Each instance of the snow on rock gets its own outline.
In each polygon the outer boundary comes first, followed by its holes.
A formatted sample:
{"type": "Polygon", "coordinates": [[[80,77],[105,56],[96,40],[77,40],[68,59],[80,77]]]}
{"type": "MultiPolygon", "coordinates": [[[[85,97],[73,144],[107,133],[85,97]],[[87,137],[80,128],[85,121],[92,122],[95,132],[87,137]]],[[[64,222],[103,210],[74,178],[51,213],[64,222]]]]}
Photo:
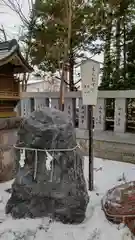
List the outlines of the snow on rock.
{"type": "MultiPolygon", "coordinates": [[[[128,228],[123,225],[115,225],[111,223],[106,219],[104,214],[101,208],[101,199],[105,193],[108,189],[113,187],[119,183],[119,179],[123,172],[128,182],[129,181],[134,180],[135,172],[135,166],[131,164],[121,163],[106,160],[98,159],[94,159],[94,169],[95,167],[94,175],[94,179],[95,190],[90,195],[90,202],[87,208],[86,218],[82,224],[76,225],[65,225],[59,222],[54,222],[47,218],[39,219],[28,219],[14,220],[9,216],[4,215],[4,209],[6,202],[10,196],[5,190],[10,188],[12,182],[8,182],[4,184],[0,184],[0,240],[59,240],[109,240],[134,240],[134,239],[128,228]],[[95,171],[101,167],[103,168],[100,171],[95,171]]],[[[88,158],[85,158],[84,164],[84,168],[86,181],[88,180],[88,158]]]]}

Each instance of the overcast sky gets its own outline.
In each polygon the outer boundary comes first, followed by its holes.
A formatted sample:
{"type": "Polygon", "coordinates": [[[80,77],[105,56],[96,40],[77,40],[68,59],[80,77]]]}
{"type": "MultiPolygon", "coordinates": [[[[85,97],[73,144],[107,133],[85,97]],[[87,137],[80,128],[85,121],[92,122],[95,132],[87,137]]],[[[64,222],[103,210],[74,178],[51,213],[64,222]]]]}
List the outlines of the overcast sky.
{"type": "MultiPolygon", "coordinates": [[[[1,6],[0,7],[0,25],[2,24],[6,30],[6,32],[8,36],[9,39],[16,38],[16,39],[18,38],[18,34],[17,34],[19,30],[22,23],[19,16],[14,12],[7,7],[1,6]]],[[[28,19],[29,9],[28,4],[28,0],[20,0],[18,1],[23,2],[22,9],[23,12],[26,18],[27,17],[28,19]]],[[[93,58],[94,59],[100,62],[103,62],[103,54],[99,55],[98,55],[93,58]]],[[[13,1],[15,0],[11,0],[13,1]]],[[[1,3],[1,0],[0,1],[1,3]]]]}
{"type": "MultiPolygon", "coordinates": [[[[17,34],[19,30],[19,29],[22,24],[20,17],[14,12],[7,7],[3,6],[0,5],[0,25],[2,24],[6,30],[7,33],[9,38],[11,39],[12,38],[17,38],[17,34]]],[[[23,12],[26,17],[28,17],[28,14],[29,10],[27,0],[20,0],[18,1],[23,2],[22,9],[23,12]]],[[[11,0],[13,1],[15,0],[11,0]]]]}

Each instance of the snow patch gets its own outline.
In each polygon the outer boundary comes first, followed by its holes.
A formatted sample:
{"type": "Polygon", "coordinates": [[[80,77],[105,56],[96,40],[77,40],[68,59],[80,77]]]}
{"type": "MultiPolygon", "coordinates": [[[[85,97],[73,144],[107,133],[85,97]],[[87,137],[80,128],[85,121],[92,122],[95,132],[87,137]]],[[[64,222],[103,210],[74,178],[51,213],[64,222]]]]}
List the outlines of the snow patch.
{"type": "MultiPolygon", "coordinates": [[[[109,222],[105,217],[104,213],[101,208],[101,200],[104,195],[108,189],[112,188],[118,184],[118,179],[124,172],[125,180],[130,181],[135,180],[135,169],[134,165],[130,164],[98,159],[94,158],[94,186],[96,186],[94,191],[89,193],[90,197],[90,203],[88,204],[85,221],[81,224],[77,225],[64,225],[61,223],[52,221],[48,218],[38,219],[29,219],[13,220],[10,216],[6,216],[4,210],[7,201],[10,196],[10,194],[4,190],[10,189],[12,182],[8,182],[0,185],[0,240],[64,240],[115,240],[132,240],[134,239],[128,228],[123,225],[115,225],[109,222]]],[[[84,168],[85,178],[88,185],[88,158],[86,157],[84,161],[84,168]]],[[[125,184],[124,180],[121,181],[125,184]]]]}

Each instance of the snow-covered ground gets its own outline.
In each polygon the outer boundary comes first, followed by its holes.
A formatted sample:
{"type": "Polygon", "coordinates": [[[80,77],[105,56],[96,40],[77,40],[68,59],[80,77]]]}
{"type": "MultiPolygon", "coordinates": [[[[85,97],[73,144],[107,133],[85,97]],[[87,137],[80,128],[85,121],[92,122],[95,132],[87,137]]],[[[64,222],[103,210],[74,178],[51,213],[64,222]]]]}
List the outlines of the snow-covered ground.
{"type": "MultiPolygon", "coordinates": [[[[101,208],[100,202],[102,197],[109,188],[111,188],[117,184],[123,183],[124,178],[127,181],[131,180],[135,180],[135,165],[99,159],[94,159],[94,186],[95,190],[92,192],[90,192],[90,202],[88,206],[86,215],[86,219],[83,224],[77,225],[64,225],[58,222],[52,222],[51,224],[48,218],[32,220],[30,219],[14,220],[9,216],[5,216],[4,212],[4,208],[8,198],[9,198],[9,194],[4,190],[10,188],[12,182],[8,182],[0,185],[0,240],[109,240],[132,240],[134,239],[131,234],[127,227],[115,225],[107,221],[101,208]]],[[[84,163],[84,170],[87,183],[88,181],[88,158],[85,158],[84,163]]]]}

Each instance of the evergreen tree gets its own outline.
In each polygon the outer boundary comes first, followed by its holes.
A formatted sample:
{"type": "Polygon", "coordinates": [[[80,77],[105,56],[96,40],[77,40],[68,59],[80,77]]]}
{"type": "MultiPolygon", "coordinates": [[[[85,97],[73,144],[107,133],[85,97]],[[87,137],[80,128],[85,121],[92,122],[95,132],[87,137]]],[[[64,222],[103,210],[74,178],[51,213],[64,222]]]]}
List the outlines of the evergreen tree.
{"type": "MultiPolygon", "coordinates": [[[[65,0],[55,0],[37,1],[36,2],[35,10],[37,17],[37,21],[35,27],[33,38],[34,46],[31,52],[32,59],[34,64],[38,65],[39,69],[46,71],[56,72],[57,70],[61,70],[62,66],[65,45],[65,41],[68,37],[67,36],[67,28],[68,22],[66,16],[68,15],[65,11],[65,0]]],[[[93,46],[93,42],[97,39],[97,34],[101,28],[101,25],[95,23],[95,19],[94,21],[96,11],[91,4],[86,4],[84,0],[76,0],[72,2],[71,32],[70,41],[68,52],[68,57],[66,62],[66,66],[69,70],[70,90],[74,90],[74,78],[73,80],[74,72],[74,67],[79,59],[85,59],[85,52],[93,51],[99,53],[101,52],[100,46],[93,46]]]]}
{"type": "MultiPolygon", "coordinates": [[[[100,88],[101,89],[107,89],[105,90],[114,89],[112,90],[128,89],[131,87],[129,83],[130,81],[128,76],[129,66],[127,68],[127,63],[128,45],[129,33],[128,29],[131,28],[131,27],[133,23],[135,6],[134,5],[134,0],[126,0],[120,1],[110,0],[109,3],[110,7],[112,10],[112,30],[110,30],[108,25],[107,23],[108,21],[104,24],[106,24],[106,35],[105,33],[106,38],[104,38],[105,43],[104,46],[104,60],[103,75],[102,82],[100,88]],[[107,52],[111,54],[110,55],[106,55],[106,50],[107,48],[107,52]],[[108,61],[108,56],[110,57],[111,61],[108,61]],[[110,36],[110,40],[107,39],[108,35],[110,36]],[[111,72],[109,76],[109,73],[110,69],[111,69],[111,72]],[[105,46],[107,45],[108,47],[105,46]],[[111,64],[111,68],[110,67],[111,64]]],[[[108,18],[107,18],[109,21],[109,11],[108,14],[108,18]]]]}
{"type": "Polygon", "coordinates": [[[130,30],[128,34],[128,37],[127,42],[128,40],[127,49],[127,80],[128,78],[127,84],[128,82],[127,88],[130,89],[135,89],[135,49],[134,51],[135,47],[135,25],[133,24],[131,29],[130,30]]]}

